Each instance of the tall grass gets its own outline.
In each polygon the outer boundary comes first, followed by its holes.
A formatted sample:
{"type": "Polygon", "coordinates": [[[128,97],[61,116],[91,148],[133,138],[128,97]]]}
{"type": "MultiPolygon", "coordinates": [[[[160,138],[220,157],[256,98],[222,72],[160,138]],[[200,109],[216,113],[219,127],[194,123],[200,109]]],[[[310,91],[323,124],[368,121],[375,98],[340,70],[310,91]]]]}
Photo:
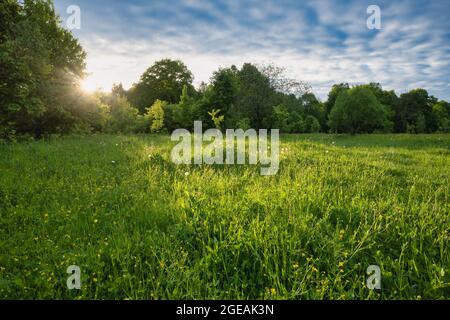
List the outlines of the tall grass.
{"type": "Polygon", "coordinates": [[[171,141],[168,136],[98,136],[72,137],[0,146],[0,298],[39,299],[378,299],[450,299],[450,214],[449,195],[450,167],[450,135],[416,136],[399,135],[345,136],[321,135],[283,136],[282,141],[280,172],[274,177],[262,177],[257,166],[176,166],[170,160],[171,141]],[[382,272],[382,290],[366,289],[366,270],[369,265],[380,265],[382,272]],[[67,290],[67,268],[70,264],[80,266],[82,274],[82,290],[67,290]]]}

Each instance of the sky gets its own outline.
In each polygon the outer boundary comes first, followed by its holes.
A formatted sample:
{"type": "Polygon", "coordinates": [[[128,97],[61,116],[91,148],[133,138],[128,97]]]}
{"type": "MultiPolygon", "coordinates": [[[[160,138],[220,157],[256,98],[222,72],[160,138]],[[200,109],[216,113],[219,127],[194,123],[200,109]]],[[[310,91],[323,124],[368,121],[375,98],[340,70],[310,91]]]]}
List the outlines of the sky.
{"type": "Polygon", "coordinates": [[[66,9],[73,4],[79,6],[81,14],[81,28],[72,30],[88,54],[86,87],[92,89],[96,86],[108,91],[114,83],[122,83],[126,89],[138,81],[142,73],[156,61],[164,58],[181,59],[193,73],[195,85],[209,81],[212,73],[220,68],[235,65],[239,67],[246,62],[260,64],[271,63],[286,68],[290,77],[309,82],[314,93],[324,101],[332,85],[341,82],[352,84],[379,82],[385,89],[394,90],[399,94],[421,87],[438,98],[450,101],[450,0],[391,0],[387,1],[345,0],[304,0],[128,0],[55,0],[55,7],[65,26],[69,15],[66,9]],[[377,5],[381,10],[381,29],[368,29],[367,24],[369,5],[377,5]]]}

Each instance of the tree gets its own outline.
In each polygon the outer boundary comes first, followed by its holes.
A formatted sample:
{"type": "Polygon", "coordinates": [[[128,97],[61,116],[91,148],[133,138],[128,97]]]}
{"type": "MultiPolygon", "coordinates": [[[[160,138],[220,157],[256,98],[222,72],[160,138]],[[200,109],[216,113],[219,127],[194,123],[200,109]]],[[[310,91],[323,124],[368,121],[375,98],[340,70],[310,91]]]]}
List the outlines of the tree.
{"type": "Polygon", "coordinates": [[[218,70],[220,71],[215,72],[212,78],[212,90],[211,95],[209,101],[209,110],[205,110],[208,114],[214,109],[220,109],[226,120],[225,124],[233,128],[232,118],[229,114],[236,102],[239,86],[239,82],[237,74],[237,70],[235,66],[230,67],[232,68],[222,69],[218,70]]]}
{"type": "Polygon", "coordinates": [[[310,115],[309,115],[305,117],[303,128],[305,133],[315,133],[319,132],[321,127],[319,121],[314,116],[310,115]]]}
{"type": "Polygon", "coordinates": [[[126,91],[123,87],[122,83],[118,84],[113,84],[111,91],[112,96],[113,95],[120,96],[126,96],[126,91]]]}
{"type": "Polygon", "coordinates": [[[430,133],[437,130],[437,124],[432,111],[433,105],[438,101],[433,97],[428,95],[427,91],[423,89],[415,89],[401,95],[395,112],[396,132],[424,133],[426,132],[430,133]]]}
{"type": "Polygon", "coordinates": [[[328,99],[325,103],[325,112],[328,117],[335,104],[338,97],[341,93],[342,92],[347,90],[350,89],[348,83],[339,83],[341,84],[337,84],[333,85],[328,95],[328,99]]]}
{"type": "Polygon", "coordinates": [[[149,112],[152,121],[151,126],[151,132],[154,133],[160,133],[164,127],[164,111],[163,107],[167,103],[160,100],[156,100],[154,104],[150,107],[149,112]]]}
{"type": "Polygon", "coordinates": [[[193,78],[192,74],[188,69],[184,63],[179,60],[164,59],[154,63],[151,67],[146,70],[141,77],[139,82],[130,89],[129,96],[133,104],[143,113],[148,106],[154,104],[157,99],[162,100],[172,104],[178,103],[184,86],[188,87],[188,92],[194,92],[194,89],[192,85],[193,78]]]}
{"type": "Polygon", "coordinates": [[[216,129],[222,130],[222,123],[223,123],[225,119],[224,115],[220,115],[219,117],[219,113],[222,111],[218,109],[215,109],[210,112],[209,113],[214,124],[216,129]]]}
{"type": "Polygon", "coordinates": [[[80,99],[80,93],[77,87],[80,79],[84,76],[85,62],[85,53],[77,41],[70,32],[60,27],[60,22],[55,13],[52,1],[46,0],[26,0],[21,4],[13,0],[5,0],[0,2],[0,66],[0,94],[1,98],[0,119],[0,126],[4,132],[9,131],[20,133],[29,133],[39,136],[43,134],[56,132],[63,133],[73,130],[78,122],[76,118],[77,104],[80,99]]]}
{"type": "Polygon", "coordinates": [[[313,116],[319,123],[322,130],[326,131],[327,127],[327,116],[325,108],[325,105],[318,100],[316,96],[312,93],[306,93],[301,97],[302,105],[303,105],[305,114],[313,116]]]}
{"type": "Polygon", "coordinates": [[[239,91],[235,113],[239,115],[239,117],[249,118],[251,121],[251,127],[257,129],[267,127],[267,121],[271,118],[272,108],[274,105],[274,100],[275,92],[270,84],[270,80],[264,75],[252,64],[247,63],[246,62],[238,73],[239,79],[239,91]]]}
{"type": "Polygon", "coordinates": [[[290,77],[287,74],[287,68],[277,66],[273,64],[264,64],[257,67],[265,77],[269,79],[270,86],[276,91],[288,95],[292,94],[295,96],[300,97],[305,94],[310,92],[311,88],[307,82],[298,80],[290,77]]]}
{"type": "Polygon", "coordinates": [[[286,106],[282,105],[278,105],[273,108],[273,127],[280,130],[283,133],[290,133],[291,129],[290,123],[289,122],[290,118],[290,114],[286,106]]]}
{"type": "Polygon", "coordinates": [[[340,93],[330,114],[328,123],[332,131],[340,133],[349,133],[353,134],[360,133],[371,133],[377,130],[384,130],[386,125],[387,117],[386,111],[376,98],[372,91],[362,86],[358,86],[348,90],[344,90],[340,93]]]}
{"type": "Polygon", "coordinates": [[[437,130],[440,132],[449,133],[450,131],[450,103],[449,103],[445,101],[439,101],[439,102],[433,105],[433,109],[432,111],[437,123],[437,130]]]}
{"type": "Polygon", "coordinates": [[[132,106],[129,102],[126,97],[122,96],[114,96],[110,102],[110,116],[109,123],[108,127],[110,132],[119,133],[130,133],[135,131],[139,121],[139,117],[138,110],[132,106]]]}

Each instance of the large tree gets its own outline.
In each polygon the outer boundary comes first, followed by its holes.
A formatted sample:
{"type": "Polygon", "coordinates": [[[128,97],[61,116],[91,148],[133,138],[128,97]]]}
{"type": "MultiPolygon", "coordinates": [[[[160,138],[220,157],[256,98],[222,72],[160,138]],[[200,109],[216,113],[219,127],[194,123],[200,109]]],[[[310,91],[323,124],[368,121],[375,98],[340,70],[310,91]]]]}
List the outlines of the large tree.
{"type": "Polygon", "coordinates": [[[434,104],[433,109],[433,114],[436,120],[437,127],[437,131],[446,133],[450,132],[450,103],[449,103],[445,101],[439,101],[438,103],[434,104]]]}
{"type": "Polygon", "coordinates": [[[0,113],[0,126],[4,135],[12,132],[23,133],[30,133],[38,135],[45,133],[70,131],[80,119],[76,116],[79,110],[75,107],[81,97],[80,93],[77,89],[79,81],[84,75],[85,63],[85,53],[71,33],[60,26],[60,21],[55,12],[52,0],[26,0],[20,3],[14,0],[2,0],[0,4],[0,94],[1,98],[0,113]]]}
{"type": "Polygon", "coordinates": [[[267,127],[268,122],[271,117],[273,108],[276,104],[274,100],[275,92],[270,83],[270,79],[259,71],[257,67],[247,62],[238,73],[239,79],[239,92],[237,104],[238,112],[242,118],[246,118],[250,119],[252,128],[258,129],[260,128],[267,127]]]}
{"type": "Polygon", "coordinates": [[[415,89],[401,95],[395,111],[396,132],[421,133],[430,133],[437,130],[437,124],[432,111],[433,105],[437,102],[436,98],[430,96],[426,90],[422,89],[415,89]]]}
{"type": "Polygon", "coordinates": [[[141,77],[139,82],[132,87],[129,93],[130,101],[139,109],[141,113],[144,113],[146,109],[153,105],[156,100],[162,100],[173,104],[178,103],[184,86],[187,86],[189,93],[194,91],[192,84],[193,80],[193,76],[184,63],[179,60],[164,59],[154,63],[151,67],[146,70],[141,77]]]}
{"type": "Polygon", "coordinates": [[[327,115],[328,116],[333,108],[340,93],[349,89],[350,88],[348,84],[349,83],[339,83],[341,84],[337,84],[333,85],[328,95],[328,99],[325,103],[325,111],[327,115]]]}
{"type": "Polygon", "coordinates": [[[371,90],[362,86],[358,86],[347,90],[345,90],[340,93],[332,110],[329,117],[329,127],[333,132],[354,134],[359,133],[371,133],[377,130],[384,130],[387,125],[388,121],[387,113],[384,106],[381,105],[371,90]]]}

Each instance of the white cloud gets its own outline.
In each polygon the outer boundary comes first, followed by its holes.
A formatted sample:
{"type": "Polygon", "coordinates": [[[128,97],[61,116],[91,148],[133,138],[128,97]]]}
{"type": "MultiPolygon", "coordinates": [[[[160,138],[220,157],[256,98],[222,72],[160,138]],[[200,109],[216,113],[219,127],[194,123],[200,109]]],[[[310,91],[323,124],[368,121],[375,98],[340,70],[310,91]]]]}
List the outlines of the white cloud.
{"type": "MultiPolygon", "coordinates": [[[[85,17],[91,28],[79,34],[82,43],[88,53],[88,70],[99,84],[107,89],[114,83],[121,82],[128,88],[156,60],[167,57],[182,59],[193,73],[197,85],[202,81],[207,82],[216,69],[234,64],[238,66],[245,62],[260,62],[272,61],[291,70],[299,78],[310,82],[316,94],[324,100],[331,85],[338,82],[359,83],[373,81],[381,82],[384,87],[402,92],[416,86],[422,86],[439,97],[449,99],[450,52],[448,31],[443,24],[447,20],[430,16],[429,12],[413,13],[410,2],[399,1],[387,3],[382,9],[382,31],[368,30],[366,26],[366,1],[357,1],[342,3],[326,1],[291,2],[257,1],[228,1],[219,6],[211,1],[190,0],[169,5],[165,2],[154,1],[145,3],[134,2],[126,6],[126,14],[110,8],[106,17],[91,9],[85,17]]],[[[432,4],[430,9],[442,11],[442,8],[432,4]]]]}

